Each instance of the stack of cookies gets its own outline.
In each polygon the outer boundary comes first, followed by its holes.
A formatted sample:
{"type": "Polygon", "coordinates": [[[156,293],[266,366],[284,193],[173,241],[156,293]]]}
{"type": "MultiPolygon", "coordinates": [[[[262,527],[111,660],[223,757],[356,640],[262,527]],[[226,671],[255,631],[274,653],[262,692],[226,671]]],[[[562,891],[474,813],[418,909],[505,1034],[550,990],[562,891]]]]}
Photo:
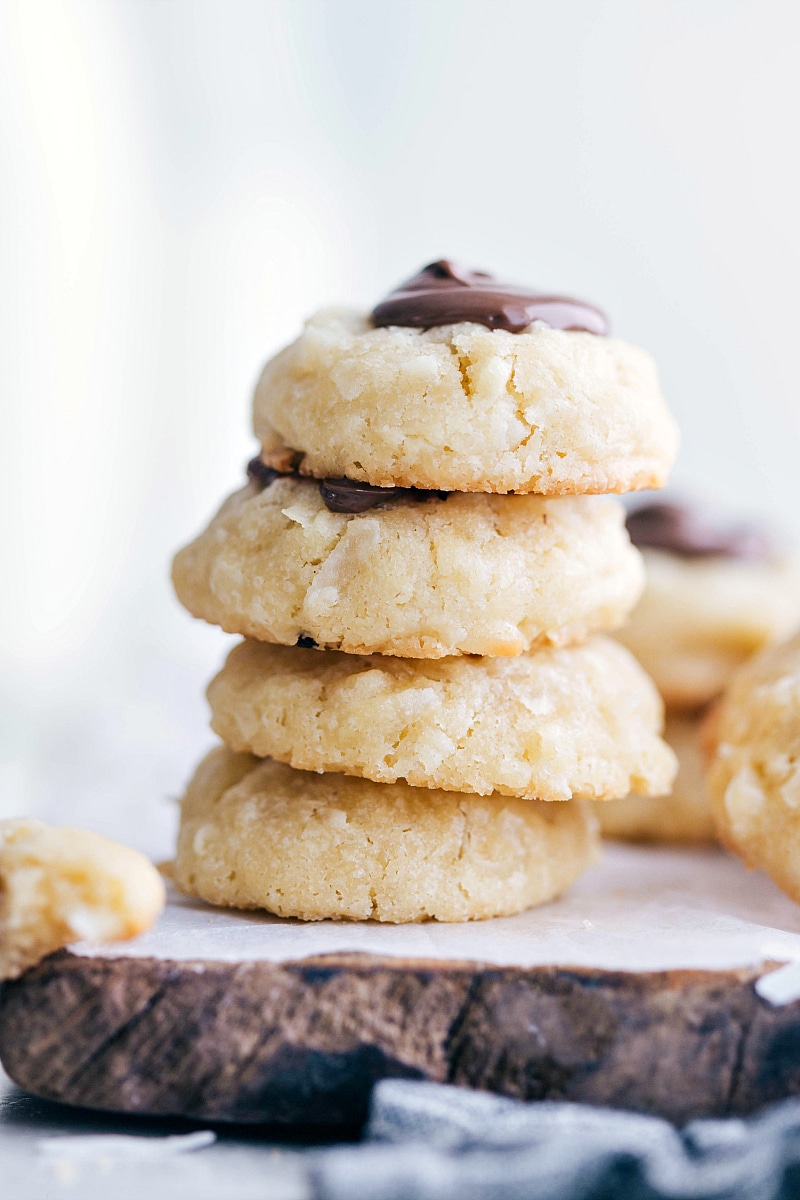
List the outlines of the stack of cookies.
{"type": "Polygon", "coordinates": [[[635,654],[662,694],[667,710],[665,737],[677,754],[680,769],[667,802],[633,795],[598,808],[602,831],[609,836],[641,841],[708,842],[715,838],[714,822],[705,784],[707,713],[738,669],[760,649],[791,632],[800,621],[800,563],[779,553],[769,536],[756,527],[729,522],[688,503],[648,503],[631,511],[627,522],[631,539],[642,551],[648,576],[645,594],[618,638],[635,654]]]}
{"type": "Polygon", "coordinates": [[[595,821],[585,801],[668,791],[675,759],[660,737],[663,703],[629,651],[599,633],[620,627],[640,595],[644,577],[640,553],[630,544],[621,503],[602,494],[663,485],[678,439],[647,353],[608,336],[603,314],[584,302],[530,292],[439,261],[394,292],[370,314],[323,311],[264,370],[254,397],[254,423],[262,452],[248,467],[248,484],[226,501],[205,532],[175,558],[173,577],[179,598],[192,614],[245,637],[209,688],[213,727],[224,743],[201,763],[184,798],[175,873],[178,887],[213,903],[309,919],[462,920],[508,914],[547,901],[565,889],[595,856],[595,821]]]}

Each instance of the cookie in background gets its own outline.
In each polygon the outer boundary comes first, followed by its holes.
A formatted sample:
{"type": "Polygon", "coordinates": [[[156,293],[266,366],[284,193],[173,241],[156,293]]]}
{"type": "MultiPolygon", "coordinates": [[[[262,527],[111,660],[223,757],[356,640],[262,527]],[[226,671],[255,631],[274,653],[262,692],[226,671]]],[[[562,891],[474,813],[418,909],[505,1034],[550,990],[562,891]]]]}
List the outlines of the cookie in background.
{"type": "Polygon", "coordinates": [[[800,902],[800,633],[789,641],[769,648],[738,671],[709,722],[710,760],[707,782],[720,839],[752,868],[763,868],[795,902],[800,902]]]}
{"type": "Polygon", "coordinates": [[[679,771],[672,793],[667,800],[633,796],[601,806],[598,816],[604,836],[640,841],[707,842],[714,839],[714,825],[704,779],[703,723],[708,711],[738,669],[764,647],[788,635],[800,622],[800,561],[780,551],[766,532],[752,526],[717,520],[684,503],[651,502],[630,510],[627,522],[631,540],[643,553],[647,576],[646,590],[628,623],[616,636],[635,654],[660,691],[667,709],[666,738],[678,755],[679,771]]]}
{"type": "Polygon", "coordinates": [[[702,719],[695,714],[667,713],[663,736],[678,758],[678,772],[669,796],[647,796],[636,793],[596,806],[602,834],[606,837],[638,842],[707,843],[715,840],[715,827],[706,792],[704,775],[705,759],[702,743],[702,719]]]}
{"type": "Polygon", "coordinates": [[[669,710],[683,711],[699,709],[713,701],[727,685],[734,671],[766,645],[787,636],[800,621],[800,562],[782,553],[767,533],[751,526],[714,521],[685,504],[654,502],[631,510],[626,522],[632,542],[643,552],[647,575],[647,588],[627,625],[619,632],[619,639],[635,654],[660,691],[669,710]]]}

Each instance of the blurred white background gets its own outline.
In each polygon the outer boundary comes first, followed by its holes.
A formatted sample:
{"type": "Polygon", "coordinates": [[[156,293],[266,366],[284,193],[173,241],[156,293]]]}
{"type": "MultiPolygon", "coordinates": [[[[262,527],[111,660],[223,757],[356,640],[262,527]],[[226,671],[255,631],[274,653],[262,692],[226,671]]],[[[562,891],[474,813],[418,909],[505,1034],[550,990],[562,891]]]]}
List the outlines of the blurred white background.
{"type": "Polygon", "coordinates": [[[171,803],[209,737],[202,690],[230,640],[179,611],[167,583],[168,559],[237,483],[252,452],[248,409],[251,387],[264,358],[296,332],[305,314],[332,301],[371,303],[426,261],[446,254],[515,279],[593,299],[610,314],[615,332],[652,350],[685,437],[675,486],[800,535],[796,356],[800,274],[800,4],[754,0],[0,0],[0,347],[2,542],[0,605],[0,812],[58,813],[166,854],[174,817],[171,803]]]}

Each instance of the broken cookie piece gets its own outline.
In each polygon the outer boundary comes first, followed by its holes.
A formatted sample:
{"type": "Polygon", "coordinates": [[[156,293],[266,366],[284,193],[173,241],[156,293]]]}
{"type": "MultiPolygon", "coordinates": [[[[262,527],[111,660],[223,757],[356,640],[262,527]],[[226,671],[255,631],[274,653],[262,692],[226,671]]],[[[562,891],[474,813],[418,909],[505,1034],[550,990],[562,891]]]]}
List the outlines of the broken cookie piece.
{"type": "Polygon", "coordinates": [[[0,820],[0,979],[16,978],[39,959],[61,947],[80,940],[95,942],[125,940],[140,934],[152,925],[165,905],[165,887],[156,869],[143,854],[89,831],[65,827],[55,827],[34,819],[0,820]]]}

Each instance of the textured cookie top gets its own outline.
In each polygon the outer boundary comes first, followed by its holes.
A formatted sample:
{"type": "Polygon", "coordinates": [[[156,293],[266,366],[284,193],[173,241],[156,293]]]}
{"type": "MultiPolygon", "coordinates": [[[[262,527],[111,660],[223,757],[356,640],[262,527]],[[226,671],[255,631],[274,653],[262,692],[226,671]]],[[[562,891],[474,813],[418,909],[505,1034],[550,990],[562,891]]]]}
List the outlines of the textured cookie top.
{"type": "Polygon", "coordinates": [[[625,342],[588,333],[535,326],[520,334],[467,322],[427,329],[375,328],[365,314],[330,309],[313,316],[298,339],[265,366],[254,396],[254,428],[267,462],[283,467],[299,463],[301,471],[319,477],[346,477],[379,485],[467,491],[537,493],[547,495],[617,492],[663,486],[677,450],[677,430],[660,393],[654,362],[646,352],[625,342]]]}
{"type": "Polygon", "coordinates": [[[175,873],[176,885],[215,904],[244,908],[264,908],[281,916],[307,919],[370,919],[393,922],[428,920],[462,921],[509,914],[553,898],[567,887],[596,856],[595,823],[582,803],[548,804],[503,797],[482,797],[373,782],[336,774],[312,774],[219,748],[202,761],[183,800],[175,873]]]}
{"type": "Polygon", "coordinates": [[[800,901],[800,633],[787,643],[769,648],[738,671],[715,712],[711,727],[714,749],[708,780],[719,832],[730,847],[738,852],[749,865],[764,868],[794,900],[800,901]]]}
{"type": "Polygon", "coordinates": [[[644,580],[640,554],[629,543],[621,503],[601,497],[540,498],[456,493],[422,502],[397,501],[357,515],[329,511],[314,480],[279,478],[261,491],[254,482],[228,499],[205,532],[176,556],[172,577],[180,601],[195,615],[231,631],[265,641],[293,645],[299,642],[356,654],[377,653],[413,658],[439,658],[454,654],[514,655],[540,644],[564,645],[597,630],[618,627],[637,600],[644,580]]]}
{"type": "Polygon", "coordinates": [[[165,890],[158,872],[142,854],[88,831],[48,825],[38,820],[20,819],[0,821],[0,978],[15,977],[45,955],[74,941],[112,941],[129,939],[149,928],[164,906],[165,890]]]}
{"type": "Polygon", "coordinates": [[[648,581],[643,596],[624,629],[617,636],[637,656],[670,707],[688,709],[705,705],[723,690],[736,669],[765,645],[788,634],[800,621],[800,566],[792,562],[763,561],[719,554],[690,557],[661,550],[642,548],[648,581]]]}
{"type": "Polygon", "coordinates": [[[663,796],[674,774],[674,756],[659,736],[663,705],[654,687],[632,656],[609,638],[596,637],[579,646],[506,658],[447,658],[433,662],[376,656],[356,656],[247,641],[236,647],[208,690],[215,732],[232,748],[274,758],[305,770],[340,772],[390,784],[402,779],[416,786],[562,802],[574,796],[608,800],[636,790],[663,796]]]}

